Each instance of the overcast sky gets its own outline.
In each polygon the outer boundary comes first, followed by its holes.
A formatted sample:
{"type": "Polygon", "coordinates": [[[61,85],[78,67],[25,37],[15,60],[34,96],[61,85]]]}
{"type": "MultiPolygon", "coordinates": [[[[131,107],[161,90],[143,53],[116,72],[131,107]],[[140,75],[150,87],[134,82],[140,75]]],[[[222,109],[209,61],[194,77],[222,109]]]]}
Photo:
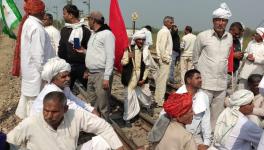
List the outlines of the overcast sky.
{"type": "MultiPolygon", "coordinates": [[[[221,2],[226,2],[232,12],[232,16],[229,22],[229,26],[231,22],[238,21],[242,21],[248,28],[255,29],[264,19],[264,10],[263,8],[264,4],[264,0],[225,0],[227,1],[219,0],[119,0],[119,3],[125,23],[127,27],[131,27],[132,24],[131,19],[131,14],[135,11],[139,14],[139,18],[137,22],[137,28],[148,24],[158,28],[162,27],[162,21],[163,17],[169,15],[174,17],[176,23],[179,27],[181,31],[185,25],[191,25],[195,31],[204,30],[211,27],[212,13],[216,8],[218,8],[221,2]]],[[[91,10],[98,10],[102,12],[108,22],[110,0],[91,0],[91,10]]],[[[62,7],[66,4],[66,0],[43,0],[46,2],[47,8],[49,12],[55,11],[54,6],[59,6],[59,15],[60,19],[62,19],[62,7]]],[[[87,15],[88,10],[88,6],[82,2],[87,0],[73,0],[73,4],[77,5],[79,9],[84,11],[87,15]]],[[[23,0],[14,0],[18,5],[21,10],[23,0]]]]}

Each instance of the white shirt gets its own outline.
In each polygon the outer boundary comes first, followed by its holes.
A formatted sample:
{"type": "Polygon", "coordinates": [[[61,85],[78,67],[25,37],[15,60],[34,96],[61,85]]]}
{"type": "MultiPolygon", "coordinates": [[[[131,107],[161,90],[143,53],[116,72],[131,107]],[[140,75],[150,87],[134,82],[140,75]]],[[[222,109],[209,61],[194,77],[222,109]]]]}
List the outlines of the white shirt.
{"type": "Polygon", "coordinates": [[[7,138],[8,143],[17,146],[26,145],[26,148],[32,150],[76,150],[79,136],[79,132],[82,131],[89,133],[93,133],[102,137],[109,144],[112,149],[116,149],[122,146],[122,144],[117,135],[109,123],[102,119],[86,111],[74,110],[68,110],[64,115],[63,120],[56,130],[47,124],[43,117],[42,113],[38,113],[37,115],[28,117],[18,124],[13,130],[8,133],[7,138]]]}
{"type": "Polygon", "coordinates": [[[225,145],[221,145],[217,148],[220,150],[252,150],[252,144],[255,148],[257,147],[261,137],[263,130],[260,128],[254,123],[248,120],[248,118],[241,113],[238,120],[234,127],[233,127],[231,132],[227,138],[228,138],[225,143],[225,145]]]}
{"type": "Polygon", "coordinates": [[[43,108],[43,100],[45,96],[49,93],[54,91],[63,92],[65,95],[67,99],[67,104],[69,107],[69,109],[82,109],[86,110],[90,112],[92,112],[94,108],[77,97],[73,94],[72,93],[69,87],[65,87],[64,90],[60,89],[59,87],[52,83],[50,84],[46,84],[33,103],[30,113],[30,116],[32,116],[38,113],[42,112],[43,108]]]}
{"type": "Polygon", "coordinates": [[[182,37],[182,41],[180,45],[181,49],[183,49],[183,51],[181,55],[181,56],[186,57],[192,57],[193,49],[195,43],[196,37],[197,36],[191,33],[189,33],[187,34],[182,37]]]}
{"type": "Polygon", "coordinates": [[[211,29],[202,32],[198,34],[193,51],[193,62],[195,69],[197,69],[201,72],[202,80],[203,78],[202,87],[203,89],[215,91],[222,91],[227,89],[227,71],[228,61],[230,50],[231,47],[233,42],[231,33],[225,32],[221,38],[218,37],[216,33],[213,29],[211,29]]]}
{"type": "Polygon", "coordinates": [[[145,43],[149,46],[151,46],[153,44],[152,37],[152,33],[148,30],[149,29],[143,28],[140,30],[143,31],[145,33],[146,37],[145,43]]]}
{"type": "Polygon", "coordinates": [[[51,42],[51,44],[54,50],[55,50],[55,54],[57,55],[58,53],[58,49],[60,38],[60,34],[59,30],[57,30],[54,26],[50,25],[51,26],[46,26],[45,29],[47,32],[50,38],[51,42]]]}
{"type": "Polygon", "coordinates": [[[22,80],[21,87],[21,91],[23,95],[33,97],[33,96],[37,96],[39,94],[42,80],[41,77],[42,66],[46,63],[48,59],[54,57],[55,55],[53,48],[52,48],[49,36],[45,30],[40,19],[32,16],[29,16],[25,22],[23,26],[22,32],[21,35],[21,74],[22,80]]]}
{"type": "Polygon", "coordinates": [[[157,55],[159,59],[163,62],[170,63],[171,61],[171,57],[172,53],[173,45],[171,34],[169,29],[165,26],[163,26],[159,31],[157,35],[156,45],[157,55]]]}
{"type": "Polygon", "coordinates": [[[247,54],[253,54],[253,56],[255,59],[255,61],[253,62],[246,60],[245,61],[245,63],[242,69],[241,70],[240,75],[239,77],[243,79],[248,79],[248,77],[252,74],[258,74],[263,75],[264,71],[264,44],[263,42],[259,43],[253,40],[248,45],[245,51],[246,52],[244,58],[245,58],[249,55],[247,54]]]}

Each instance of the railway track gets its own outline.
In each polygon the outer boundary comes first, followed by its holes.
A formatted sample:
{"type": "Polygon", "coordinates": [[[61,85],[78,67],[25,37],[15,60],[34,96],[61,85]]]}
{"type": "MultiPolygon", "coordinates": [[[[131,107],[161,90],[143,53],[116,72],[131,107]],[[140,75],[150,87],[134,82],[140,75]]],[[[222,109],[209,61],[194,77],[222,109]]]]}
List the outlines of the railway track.
{"type": "MultiPolygon", "coordinates": [[[[116,73],[115,73],[113,81],[112,91],[111,98],[113,106],[112,105],[113,109],[111,112],[111,120],[113,128],[114,128],[122,141],[125,147],[125,149],[130,150],[135,150],[139,149],[142,150],[146,150],[151,149],[149,144],[147,138],[148,133],[151,129],[159,115],[161,108],[155,108],[154,111],[154,115],[152,116],[146,113],[142,112],[140,112],[138,116],[133,119],[131,128],[128,128],[124,126],[124,122],[122,118],[123,114],[124,87],[121,83],[120,74],[116,73]]],[[[87,95],[85,90],[84,87],[77,83],[76,82],[75,86],[78,91],[83,98],[87,99],[87,95]]],[[[154,95],[155,86],[154,81],[155,80],[151,79],[150,78],[150,88],[154,95]]],[[[176,88],[172,86],[168,85],[167,86],[167,90],[166,95],[167,95],[171,92],[176,90],[176,88]]]]}

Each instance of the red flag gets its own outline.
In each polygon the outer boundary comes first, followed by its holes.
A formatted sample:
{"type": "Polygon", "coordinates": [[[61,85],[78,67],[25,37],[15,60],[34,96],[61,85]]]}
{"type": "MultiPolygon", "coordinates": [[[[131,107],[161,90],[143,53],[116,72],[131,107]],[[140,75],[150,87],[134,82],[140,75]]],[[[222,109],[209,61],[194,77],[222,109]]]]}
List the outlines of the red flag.
{"type": "Polygon", "coordinates": [[[232,73],[234,70],[234,58],[233,60],[234,54],[234,48],[233,45],[230,49],[230,52],[228,60],[228,72],[232,73]]]}
{"type": "Polygon", "coordinates": [[[126,31],[126,29],[122,15],[119,7],[118,0],[111,0],[110,7],[109,25],[112,31],[115,36],[115,66],[119,72],[121,72],[122,64],[121,66],[121,61],[123,54],[125,50],[128,46],[128,37],[126,31]]]}

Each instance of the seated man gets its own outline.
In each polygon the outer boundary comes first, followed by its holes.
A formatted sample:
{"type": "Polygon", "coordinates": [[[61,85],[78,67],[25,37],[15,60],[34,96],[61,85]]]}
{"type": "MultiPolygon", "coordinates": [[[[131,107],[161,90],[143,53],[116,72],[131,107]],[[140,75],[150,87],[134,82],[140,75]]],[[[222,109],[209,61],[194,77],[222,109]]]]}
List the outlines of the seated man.
{"type": "Polygon", "coordinates": [[[13,130],[8,133],[7,138],[7,142],[11,145],[11,149],[18,149],[23,148],[33,150],[76,150],[80,131],[88,132],[97,135],[89,141],[81,146],[80,150],[105,150],[116,149],[121,150],[123,149],[122,144],[117,135],[111,126],[105,121],[97,116],[90,113],[90,112],[79,110],[68,110],[67,100],[64,94],[61,92],[54,91],[56,92],[51,92],[44,97],[43,104],[43,112],[37,114],[33,116],[30,116],[18,124],[13,130]]]}
{"type": "Polygon", "coordinates": [[[253,109],[253,105],[252,102],[254,98],[254,94],[250,91],[246,90],[239,90],[232,94],[229,100],[230,106],[226,108],[220,115],[217,120],[215,129],[214,134],[214,142],[215,140],[214,146],[219,150],[241,150],[239,149],[247,150],[251,150],[252,146],[256,149],[259,143],[263,130],[254,123],[247,118],[246,116],[252,113],[253,109]]]}
{"type": "Polygon", "coordinates": [[[70,64],[69,64],[63,59],[61,59],[57,57],[54,57],[56,58],[49,59],[47,63],[44,65],[42,73],[42,79],[48,82],[39,94],[35,100],[32,106],[30,113],[30,115],[33,115],[37,113],[42,111],[43,107],[43,99],[49,92],[56,91],[63,92],[67,98],[67,104],[69,107],[69,109],[83,109],[93,113],[97,114],[97,112],[94,108],[78,98],[74,95],[72,93],[69,87],[70,77],[69,77],[71,69],[70,64]]]}
{"type": "Polygon", "coordinates": [[[150,110],[151,102],[151,91],[149,90],[149,86],[147,80],[147,79],[149,72],[149,58],[148,56],[150,55],[149,50],[144,48],[145,47],[144,43],[145,43],[146,36],[144,32],[140,31],[137,31],[133,36],[132,42],[133,40],[135,44],[136,45],[132,45],[132,51],[126,50],[121,61],[121,62],[123,66],[122,77],[121,79],[122,83],[125,87],[124,113],[123,119],[126,121],[126,125],[129,127],[131,126],[129,121],[139,113],[140,109],[139,100],[143,105],[143,106],[150,110]]]}
{"type": "MultiPolygon", "coordinates": [[[[204,93],[201,89],[201,85],[202,81],[201,76],[199,71],[195,69],[190,69],[192,70],[186,71],[184,79],[185,85],[182,86],[175,92],[181,94],[185,93],[189,93],[194,96],[192,97],[193,103],[192,107],[194,112],[192,123],[188,125],[186,125],[186,130],[191,133],[193,134],[194,138],[195,141],[198,146],[199,149],[206,149],[210,147],[212,135],[211,134],[212,130],[211,129],[210,116],[210,112],[209,99],[206,93],[204,93]]],[[[165,114],[164,110],[161,110],[161,115],[165,114]]]]}
{"type": "Polygon", "coordinates": [[[170,121],[168,125],[164,134],[161,139],[157,144],[156,142],[155,150],[196,150],[197,148],[191,133],[188,132],[185,128],[186,125],[191,123],[193,118],[192,103],[192,96],[188,93],[180,94],[174,93],[169,96],[169,98],[164,102],[163,106],[165,111],[170,119],[170,121]]]}
{"type": "Polygon", "coordinates": [[[248,115],[248,118],[259,126],[259,127],[264,128],[264,119],[263,121],[264,113],[264,97],[259,93],[259,89],[258,86],[262,78],[262,75],[257,74],[253,74],[249,76],[247,86],[248,84],[248,88],[252,93],[253,91],[254,96],[253,103],[254,106],[253,111],[251,115],[248,115]]]}

